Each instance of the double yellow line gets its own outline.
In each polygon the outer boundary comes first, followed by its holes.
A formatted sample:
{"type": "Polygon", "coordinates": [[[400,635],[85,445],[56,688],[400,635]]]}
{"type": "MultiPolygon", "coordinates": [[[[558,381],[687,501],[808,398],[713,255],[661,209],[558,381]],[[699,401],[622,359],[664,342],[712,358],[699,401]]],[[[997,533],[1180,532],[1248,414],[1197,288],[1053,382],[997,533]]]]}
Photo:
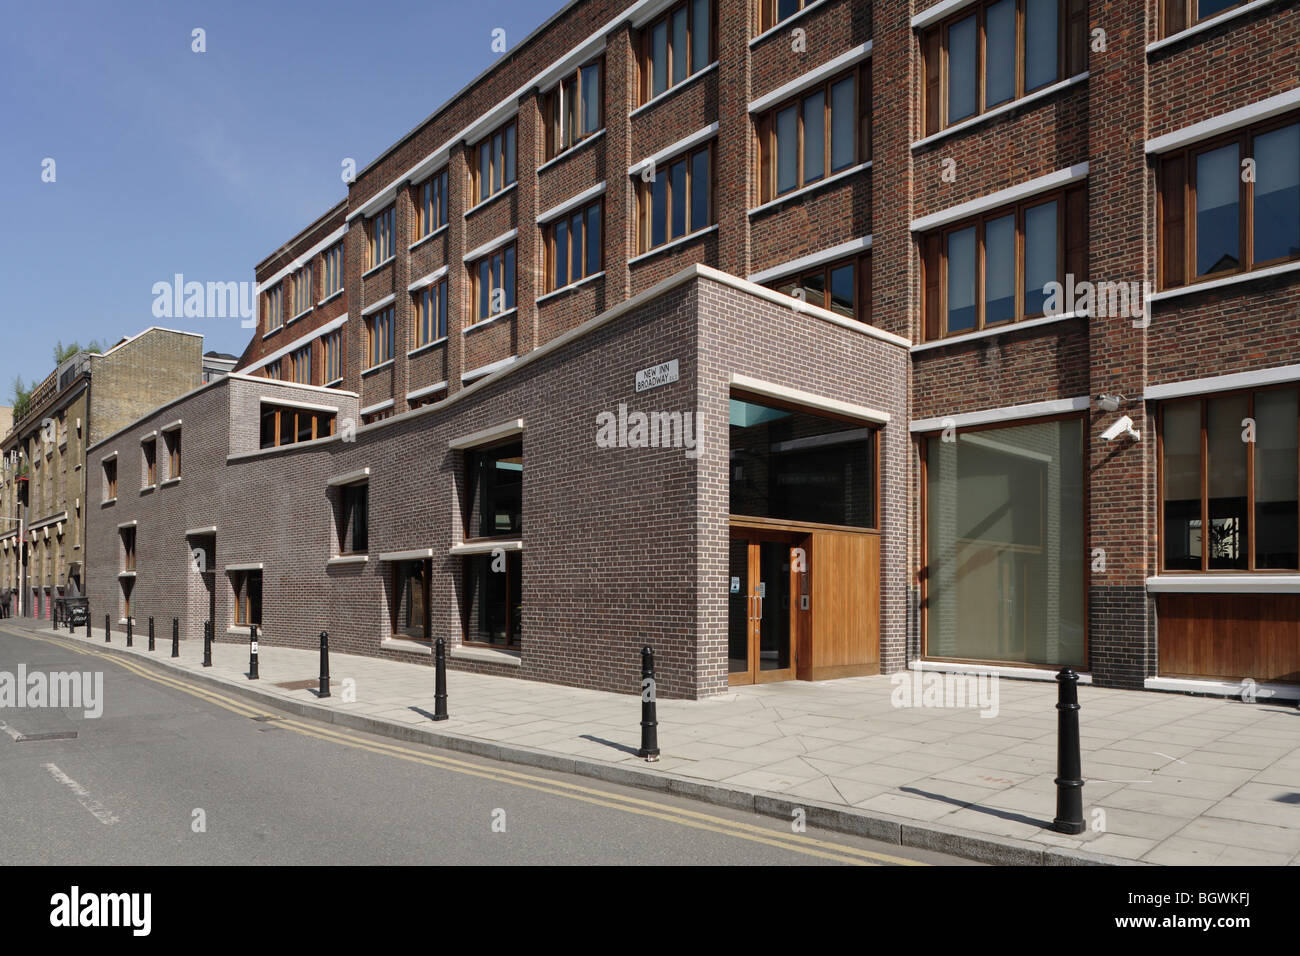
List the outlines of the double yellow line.
{"type": "Polygon", "coordinates": [[[491,767],[385,742],[366,740],[333,728],[306,723],[251,706],[220,693],[159,672],[153,668],[116,654],[108,654],[90,647],[26,632],[7,632],[115,663],[137,676],[199,698],[231,712],[249,718],[276,718],[276,726],[316,739],[447,771],[510,785],[764,845],[807,856],[853,865],[925,865],[916,861],[821,840],[776,828],[763,827],[648,800],[500,767],[491,767]]]}

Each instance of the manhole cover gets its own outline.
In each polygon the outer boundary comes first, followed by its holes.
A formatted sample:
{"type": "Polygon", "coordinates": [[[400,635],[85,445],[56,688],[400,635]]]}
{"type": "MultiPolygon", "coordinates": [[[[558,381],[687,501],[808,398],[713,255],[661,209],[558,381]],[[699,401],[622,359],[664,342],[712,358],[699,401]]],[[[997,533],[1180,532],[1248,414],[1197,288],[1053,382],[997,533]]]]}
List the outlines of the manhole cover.
{"type": "Polygon", "coordinates": [[[283,717],[270,715],[260,715],[250,718],[256,722],[267,722],[284,719],[283,717]]]}
{"type": "Polygon", "coordinates": [[[74,731],[70,732],[55,732],[25,735],[20,735],[15,738],[15,742],[43,741],[50,740],[66,740],[77,739],[78,733],[74,731]]]}

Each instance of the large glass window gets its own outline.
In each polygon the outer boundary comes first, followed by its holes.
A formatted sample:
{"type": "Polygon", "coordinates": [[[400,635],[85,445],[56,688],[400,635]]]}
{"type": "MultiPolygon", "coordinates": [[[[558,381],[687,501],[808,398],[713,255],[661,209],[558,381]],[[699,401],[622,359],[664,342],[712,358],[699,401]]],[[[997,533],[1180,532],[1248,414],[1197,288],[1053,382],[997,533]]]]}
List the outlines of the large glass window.
{"type": "Polygon", "coordinates": [[[447,284],[445,279],[416,292],[413,296],[415,307],[415,346],[419,348],[445,338],[447,334],[447,284]]]}
{"type": "Polygon", "coordinates": [[[870,321],[870,253],[858,257],[838,261],[769,283],[771,288],[811,304],[863,322],[870,321]]]}
{"type": "Polygon", "coordinates": [[[282,294],[282,285],[278,284],[263,295],[263,312],[265,329],[268,334],[282,327],[284,322],[282,294]]]}
{"type": "Polygon", "coordinates": [[[711,163],[711,147],[705,146],[694,152],[676,157],[657,167],[650,181],[638,179],[639,250],[643,252],[711,225],[712,184],[711,163]]]}
{"type": "Polygon", "coordinates": [[[1160,196],[1161,288],[1168,288],[1300,260],[1300,124],[1293,115],[1290,122],[1276,120],[1213,142],[1162,155],[1160,169],[1160,196]]]}
{"type": "Polygon", "coordinates": [[[395,207],[391,206],[375,216],[370,222],[368,252],[368,267],[375,267],[384,263],[394,255],[394,225],[395,207]]]}
{"type": "Polygon", "coordinates": [[[602,267],[601,222],[603,204],[599,201],[555,221],[546,232],[548,263],[547,278],[548,292],[601,272],[602,267]]]}
{"type": "Polygon", "coordinates": [[[776,107],[758,120],[761,200],[766,201],[844,170],[867,159],[868,137],[861,134],[869,125],[870,100],[868,83],[869,67],[864,66],[834,79],[776,107]]]}
{"type": "Polygon", "coordinates": [[[340,490],[339,531],[339,554],[356,554],[368,552],[368,483],[364,482],[345,486],[340,490]]]}
{"type": "Polygon", "coordinates": [[[801,521],[865,528],[877,528],[876,429],[803,411],[781,407],[750,398],[733,396],[730,401],[730,510],[733,515],[801,521]]]}
{"type": "Polygon", "coordinates": [[[515,551],[494,554],[473,555],[465,559],[466,619],[464,642],[516,648],[520,645],[522,617],[521,582],[521,554],[515,551]]]}
{"type": "Polygon", "coordinates": [[[448,173],[446,169],[432,176],[419,187],[416,208],[416,238],[422,238],[443,227],[448,222],[447,203],[447,181],[448,173]]]}
{"type": "Polygon", "coordinates": [[[467,460],[470,494],[469,499],[472,510],[466,525],[467,529],[476,529],[478,538],[501,537],[517,539],[522,532],[523,453],[521,440],[468,453],[467,460]]]}
{"type": "Polygon", "coordinates": [[[472,299],[475,308],[474,322],[480,322],[512,310],[516,307],[515,292],[515,246],[511,244],[477,261],[470,267],[473,286],[472,299]]]}
{"type": "Polygon", "coordinates": [[[264,449],[332,436],[335,428],[335,413],[326,411],[263,403],[261,408],[260,447],[264,449]]]}
{"type": "Polygon", "coordinates": [[[516,123],[511,121],[483,140],[477,148],[477,162],[473,171],[473,194],[478,202],[482,202],[516,182],[516,123]]]}
{"type": "Polygon", "coordinates": [[[426,560],[396,562],[393,566],[393,632],[395,636],[424,641],[431,641],[431,616],[430,599],[431,561],[426,560]]]}
{"type": "Polygon", "coordinates": [[[323,254],[324,278],[324,297],[328,298],[343,288],[343,245],[341,241],[323,254]]]}
{"type": "Polygon", "coordinates": [[[921,39],[924,74],[924,131],[927,136],[1087,70],[1088,40],[1086,0],[984,0],[924,32],[921,39]]]}
{"type": "Polygon", "coordinates": [[[550,159],[571,148],[603,128],[602,76],[603,72],[603,60],[586,64],[564,79],[547,95],[544,107],[546,126],[546,159],[550,159]]]}
{"type": "Polygon", "coordinates": [[[1053,315],[1070,311],[1060,295],[1052,298],[1049,283],[1064,283],[1067,272],[1074,275],[1076,284],[1087,276],[1087,220],[1083,186],[1075,186],[1047,198],[1040,197],[986,214],[977,221],[961,223],[927,235],[921,242],[923,259],[925,332],[927,340],[1045,315],[1052,301],[1053,315]]]}
{"type": "Polygon", "coordinates": [[[941,434],[925,442],[926,495],[925,654],[931,658],[1078,666],[1085,663],[1084,427],[1080,418],[991,429],[960,431],[947,442],[941,434]]]}
{"type": "Polygon", "coordinates": [[[641,77],[641,99],[643,103],[667,90],[710,64],[712,60],[712,27],[711,0],[684,0],[643,29],[640,59],[641,77]]]}
{"type": "Polygon", "coordinates": [[[1300,523],[1298,517],[1300,458],[1300,388],[1286,387],[1164,403],[1160,413],[1160,455],[1163,570],[1170,571],[1300,570],[1300,523]]]}
{"type": "Polygon", "coordinates": [[[394,307],[389,306],[366,318],[365,323],[367,339],[369,367],[374,367],[392,359],[394,355],[393,346],[393,338],[395,315],[394,307]]]}
{"type": "Polygon", "coordinates": [[[262,626],[262,594],[263,574],[261,570],[233,572],[232,583],[234,593],[237,624],[245,626],[255,625],[262,626]]]}

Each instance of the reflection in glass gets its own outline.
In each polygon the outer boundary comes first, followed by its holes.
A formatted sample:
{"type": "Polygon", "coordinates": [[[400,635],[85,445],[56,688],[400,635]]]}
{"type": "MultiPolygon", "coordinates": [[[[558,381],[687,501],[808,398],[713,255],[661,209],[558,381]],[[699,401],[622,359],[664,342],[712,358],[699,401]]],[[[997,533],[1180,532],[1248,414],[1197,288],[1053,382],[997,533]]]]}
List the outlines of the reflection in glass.
{"type": "Polygon", "coordinates": [[[990,325],[1014,318],[1015,308],[1015,215],[1008,215],[988,222],[985,226],[985,324],[990,325]]]}
{"type": "Polygon", "coordinates": [[[1254,472],[1255,488],[1255,561],[1257,569],[1300,569],[1300,556],[1297,552],[1299,537],[1297,497],[1300,450],[1298,446],[1297,389],[1288,388],[1256,392],[1254,398],[1256,433],[1254,472]]]}
{"type": "Polygon", "coordinates": [[[947,329],[949,333],[975,329],[977,320],[976,309],[976,228],[973,226],[948,234],[947,241],[947,329]]]}
{"type": "Polygon", "coordinates": [[[1043,313],[1047,295],[1045,289],[1048,283],[1059,280],[1057,208],[1057,203],[1053,201],[1026,210],[1024,252],[1025,266],[1024,313],[1026,317],[1043,313]]]}
{"type": "Polygon", "coordinates": [[[1300,122],[1257,136],[1254,140],[1254,157],[1256,161],[1256,180],[1254,186],[1254,239],[1253,260],[1255,264],[1300,256],[1300,122]]]}
{"type": "Polygon", "coordinates": [[[1207,547],[1209,569],[1243,569],[1247,567],[1247,471],[1248,443],[1243,440],[1244,419],[1248,417],[1248,398],[1245,394],[1208,400],[1206,424],[1207,438],[1207,485],[1209,514],[1207,547]]]}
{"type": "Polygon", "coordinates": [[[1201,570],[1202,556],[1201,479],[1201,404],[1198,400],[1166,404],[1161,410],[1163,491],[1164,501],[1164,568],[1168,570],[1201,570]]]}
{"type": "Polygon", "coordinates": [[[978,92],[976,72],[976,17],[972,15],[953,24],[948,29],[948,122],[953,123],[975,114],[977,107],[976,97],[978,92]]]}
{"type": "Polygon", "coordinates": [[[1239,211],[1238,148],[1235,143],[1196,156],[1196,268],[1198,276],[1237,268],[1240,264],[1239,241],[1239,211]]]}

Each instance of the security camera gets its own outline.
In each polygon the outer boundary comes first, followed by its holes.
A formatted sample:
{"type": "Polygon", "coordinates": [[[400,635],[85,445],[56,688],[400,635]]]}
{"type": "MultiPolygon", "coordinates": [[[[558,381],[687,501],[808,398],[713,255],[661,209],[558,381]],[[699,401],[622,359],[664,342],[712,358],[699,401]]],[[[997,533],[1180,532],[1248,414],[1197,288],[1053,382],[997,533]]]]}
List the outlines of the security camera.
{"type": "Polygon", "coordinates": [[[1118,410],[1122,402],[1125,401],[1124,396],[1120,395],[1114,395],[1101,394],[1097,396],[1098,405],[1101,409],[1108,412],[1113,412],[1118,410]]]}
{"type": "Polygon", "coordinates": [[[1118,419],[1115,423],[1102,433],[1102,438],[1108,441],[1112,441],[1121,435],[1126,434],[1134,440],[1140,440],[1140,433],[1133,428],[1133,421],[1129,416],[1125,415],[1118,419]]]}

